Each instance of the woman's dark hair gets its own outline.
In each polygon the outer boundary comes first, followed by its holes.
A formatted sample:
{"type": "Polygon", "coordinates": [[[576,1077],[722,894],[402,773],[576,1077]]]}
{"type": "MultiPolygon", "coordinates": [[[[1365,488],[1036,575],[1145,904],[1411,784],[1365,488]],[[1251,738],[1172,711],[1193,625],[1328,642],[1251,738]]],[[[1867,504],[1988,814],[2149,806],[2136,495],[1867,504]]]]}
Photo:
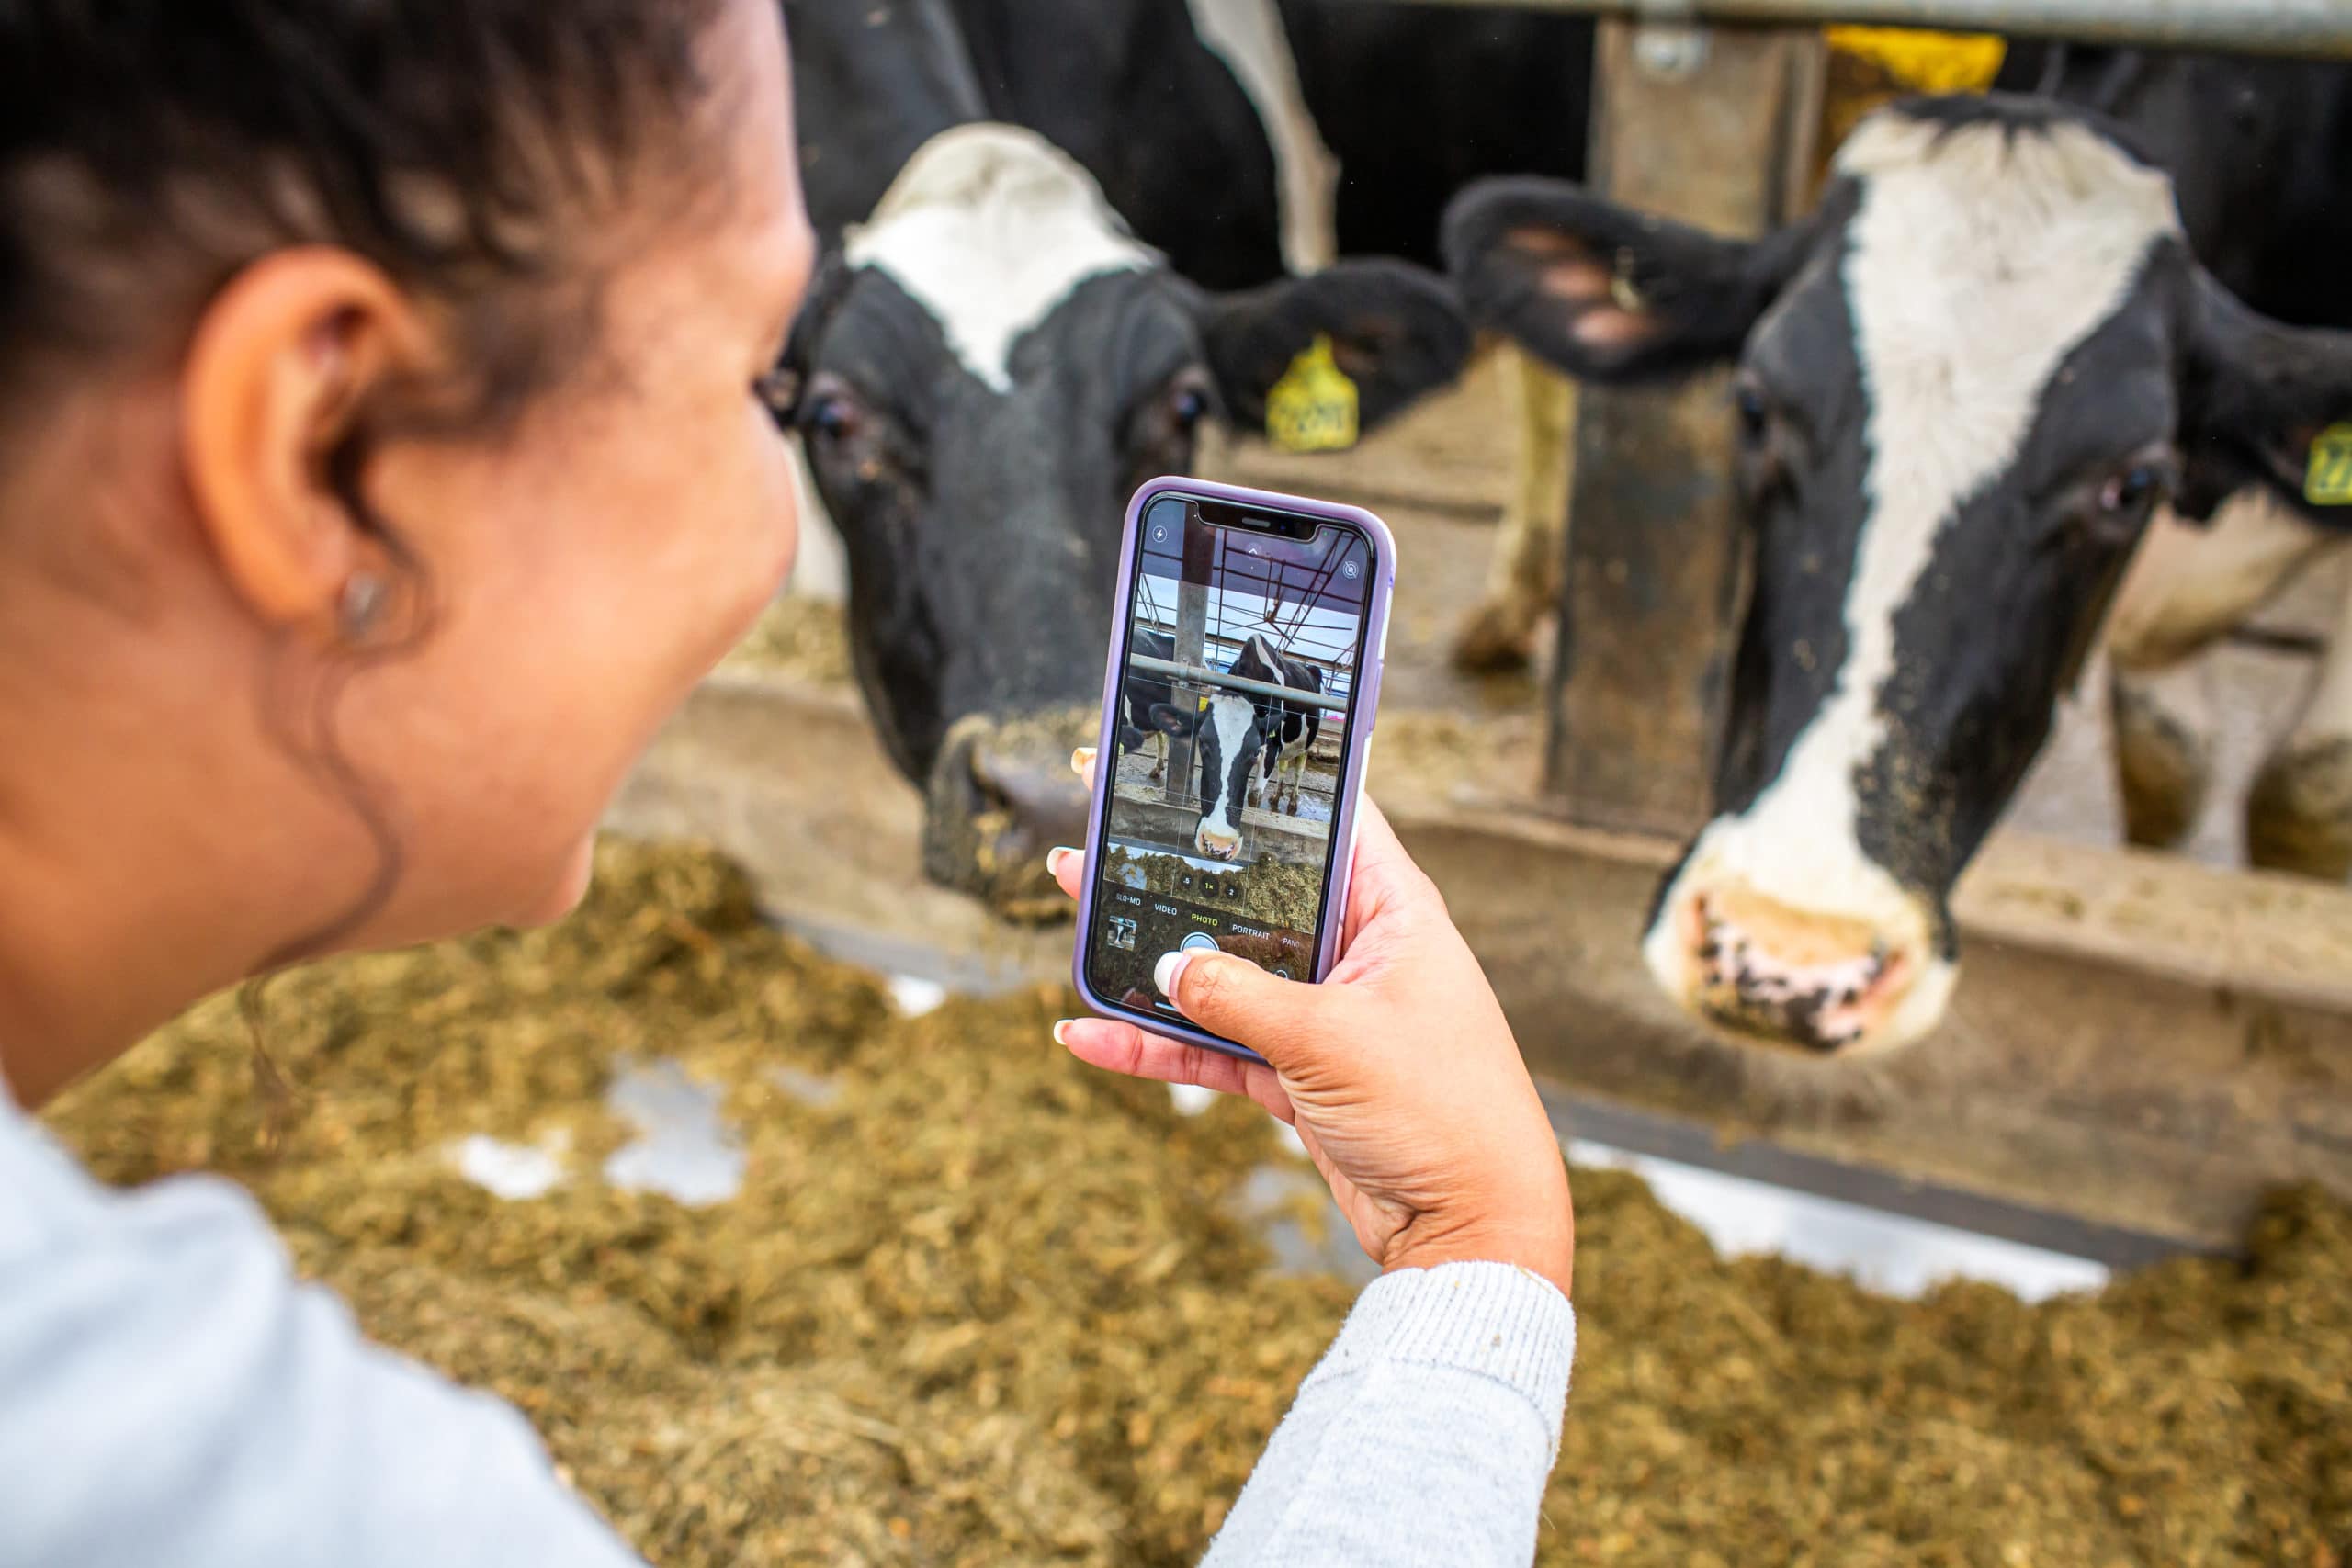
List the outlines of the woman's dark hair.
{"type": "MultiPolygon", "coordinates": [[[[402,866],[392,815],[348,763],[335,735],[337,695],[355,671],[412,648],[431,622],[429,582],[394,530],[368,510],[362,490],[370,446],[391,430],[493,433],[596,336],[597,276],[586,245],[647,168],[674,180],[707,90],[697,50],[720,0],[0,0],[0,423],[120,353],[180,352],[206,301],[243,266],[271,250],[300,243],[334,243],[371,260],[415,297],[447,314],[458,362],[446,387],[403,389],[409,406],[363,410],[328,476],[356,519],[377,535],[413,610],[402,629],[306,678],[307,690],[264,692],[265,718],[326,789],[348,803],[379,851],[372,883],[341,917],[271,958],[270,969],[332,946],[383,907],[402,866]]],[[[258,1038],[259,985],[244,998],[258,1038]]],[[[263,1052],[263,1088],[283,1088],[263,1052]]]]}
{"type": "Polygon", "coordinates": [[[158,307],[188,315],[243,263],[277,245],[311,242],[339,244],[371,259],[405,286],[462,310],[505,294],[479,333],[458,334],[475,354],[476,416],[514,403],[554,369],[554,351],[592,333],[557,329],[567,312],[518,312],[512,284],[564,282],[582,216],[618,195],[649,154],[664,164],[704,88],[695,51],[717,0],[0,0],[0,373],[12,398],[44,361],[71,367],[158,307]]]}

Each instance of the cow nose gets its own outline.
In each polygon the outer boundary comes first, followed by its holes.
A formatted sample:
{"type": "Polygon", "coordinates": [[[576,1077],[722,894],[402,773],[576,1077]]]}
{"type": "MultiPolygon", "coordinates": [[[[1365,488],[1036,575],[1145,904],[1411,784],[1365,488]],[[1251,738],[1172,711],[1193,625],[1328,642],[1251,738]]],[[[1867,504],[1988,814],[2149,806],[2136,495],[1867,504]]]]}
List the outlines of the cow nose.
{"type": "Polygon", "coordinates": [[[1093,742],[1092,714],[1075,713],[1009,721],[967,719],[949,732],[927,790],[924,848],[925,871],[937,882],[983,897],[1001,915],[1022,919],[1057,919],[1068,908],[1045,871],[1045,857],[1052,848],[1083,841],[1090,797],[1068,764],[1072,746],[1093,742]]]}
{"type": "Polygon", "coordinates": [[[1196,848],[1204,854],[1216,859],[1229,861],[1238,858],[1241,847],[1241,839],[1237,835],[1228,835],[1203,829],[1196,836],[1196,848]]]}
{"type": "Polygon", "coordinates": [[[1853,917],[1806,909],[1741,886],[1692,888],[1674,916],[1687,1001],[1704,1017],[1745,1035],[1823,1055],[1842,1052],[1869,1041],[1891,1017],[1918,976],[1920,959],[1911,944],[1853,917]]]}

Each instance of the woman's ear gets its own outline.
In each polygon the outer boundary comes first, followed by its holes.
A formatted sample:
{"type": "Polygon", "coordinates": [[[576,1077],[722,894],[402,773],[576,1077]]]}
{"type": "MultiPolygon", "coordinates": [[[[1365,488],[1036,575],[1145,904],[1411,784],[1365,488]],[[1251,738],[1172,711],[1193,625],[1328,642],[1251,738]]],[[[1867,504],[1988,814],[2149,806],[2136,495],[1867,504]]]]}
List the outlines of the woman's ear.
{"type": "Polygon", "coordinates": [[[319,245],[277,252],[239,272],[207,305],[193,334],[180,378],[182,457],[198,520],[235,592],[269,625],[317,628],[329,637],[352,581],[374,565],[381,581],[380,547],[337,491],[334,459],[373,395],[392,378],[416,374],[425,364],[427,335],[413,306],[385,274],[347,251],[319,245]]]}

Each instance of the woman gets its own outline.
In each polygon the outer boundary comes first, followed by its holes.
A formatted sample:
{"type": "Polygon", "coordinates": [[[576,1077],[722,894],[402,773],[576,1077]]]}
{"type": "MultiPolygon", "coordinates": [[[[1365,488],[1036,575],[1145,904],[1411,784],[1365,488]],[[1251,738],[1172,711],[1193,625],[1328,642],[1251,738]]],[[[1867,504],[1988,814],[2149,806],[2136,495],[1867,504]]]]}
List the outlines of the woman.
{"type": "MultiPolygon", "coordinates": [[[[601,809],[665,715],[747,627],[793,555],[792,486],[763,393],[812,263],[794,163],[786,52],[772,0],[17,0],[0,15],[0,1564],[616,1563],[633,1560],[591,1510],[564,1491],[518,1415],[366,1345],[323,1292],[297,1287],[266,1222],[236,1189],[203,1179],[101,1192],[24,1115],[208,990],[317,954],[561,916],[582,895],[601,809]]],[[[1212,1562],[1525,1561],[1567,1381],[1571,1221],[1559,1155],[1492,998],[1430,887],[1368,811],[1343,969],[1325,987],[1291,987],[1230,959],[1169,965],[1168,987],[1192,1018],[1264,1049],[1274,1068],[1247,1068],[1095,1021],[1057,1031],[1089,1063],[1247,1094],[1295,1123],[1372,1255],[1386,1267],[1306,1386],[1212,1552],[1212,1562]]]]}

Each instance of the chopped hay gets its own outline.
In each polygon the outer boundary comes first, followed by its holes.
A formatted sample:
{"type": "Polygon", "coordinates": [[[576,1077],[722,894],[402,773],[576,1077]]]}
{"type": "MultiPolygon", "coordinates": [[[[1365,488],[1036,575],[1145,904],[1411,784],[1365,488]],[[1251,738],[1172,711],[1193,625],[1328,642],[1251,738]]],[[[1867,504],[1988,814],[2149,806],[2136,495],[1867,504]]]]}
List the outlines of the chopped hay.
{"type": "Polygon", "coordinates": [[[775,672],[818,683],[843,683],[851,680],[853,672],[842,605],[826,601],[794,595],[781,595],[770,605],[747,637],[727,658],[729,668],[775,672]]]}
{"type": "MultiPolygon", "coordinates": [[[[1274,1277],[1258,1236],[1231,1216],[1251,1169],[1278,1156],[1265,1119],[1231,1101],[1185,1119],[1162,1090],[1082,1069],[1046,1041],[1057,992],[894,1017],[877,983],[758,924],[741,880],[706,853],[609,844],[587,910],[552,932],[490,936],[286,976],[268,993],[273,1046],[303,1102],[271,1156],[234,1007],[211,1001],[61,1103],[50,1121],[112,1181],[209,1167],[250,1185],[275,1216],[304,1269],[344,1292],[376,1336],[518,1403],[569,1474],[657,1563],[1183,1563],[1195,1560],[1348,1302],[1335,1281],[1274,1277]],[[749,1158],[742,1195],[703,1210],[604,1187],[596,1164],[625,1135],[600,1100],[616,1057],[664,1055],[724,1086],[749,1158]],[[443,1151],[473,1132],[527,1141],[566,1129],[572,1179],[544,1198],[506,1203],[462,1180],[443,1151]]],[[[2277,1198],[2252,1233],[2248,1263],[2176,1260],[2092,1296],[2027,1307],[1996,1288],[1960,1284],[1905,1304],[1777,1259],[1723,1260],[1627,1175],[1580,1172],[1580,1367],[1538,1550],[1542,1563],[1907,1562],[1954,1564],[2343,1563],[2352,1552],[2352,1212],[2310,1190],[2277,1198]]]]}
{"type": "MultiPolygon", "coordinates": [[[[1322,892],[1323,868],[1320,864],[1299,864],[1266,853],[1251,863],[1234,863],[1214,874],[1219,881],[1238,885],[1241,892],[1230,904],[1234,912],[1250,920],[1312,933],[1322,892]]],[[[1191,860],[1175,853],[1138,852],[1114,843],[1105,854],[1109,875],[1148,892],[1195,900],[1195,895],[1182,886],[1182,878],[1197,871],[1191,860]]]]}

